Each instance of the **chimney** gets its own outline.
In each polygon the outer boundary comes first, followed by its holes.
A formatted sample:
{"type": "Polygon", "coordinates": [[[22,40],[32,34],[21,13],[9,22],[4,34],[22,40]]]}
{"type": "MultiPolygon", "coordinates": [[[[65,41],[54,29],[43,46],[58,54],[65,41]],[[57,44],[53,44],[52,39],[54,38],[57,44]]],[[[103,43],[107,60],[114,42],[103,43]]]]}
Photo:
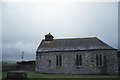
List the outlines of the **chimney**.
{"type": "Polygon", "coordinates": [[[45,41],[52,41],[54,37],[49,33],[50,34],[45,35],[45,41]]]}

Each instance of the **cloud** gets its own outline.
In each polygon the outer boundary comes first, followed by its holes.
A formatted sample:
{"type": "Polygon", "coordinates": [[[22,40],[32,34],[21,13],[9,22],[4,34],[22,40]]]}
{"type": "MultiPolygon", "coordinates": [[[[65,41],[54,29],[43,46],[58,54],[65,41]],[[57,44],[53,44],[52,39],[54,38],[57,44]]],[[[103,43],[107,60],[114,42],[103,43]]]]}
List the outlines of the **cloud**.
{"type": "Polygon", "coordinates": [[[118,18],[117,20],[118,14],[118,9],[117,2],[109,3],[76,3],[70,3],[66,4],[58,3],[57,4],[53,3],[20,3],[22,2],[16,3],[13,2],[9,3],[6,2],[2,4],[3,12],[3,16],[2,20],[3,24],[2,34],[3,46],[3,59],[6,60],[21,60],[21,55],[24,50],[25,54],[25,59],[35,59],[35,52],[40,42],[44,37],[44,35],[48,33],[52,33],[55,39],[58,38],[71,38],[90,37],[97,37],[99,38],[111,46],[117,48],[118,31],[117,27],[118,23],[118,18]]]}
{"type": "Polygon", "coordinates": [[[68,3],[66,2],[118,2],[120,0],[2,0],[2,2],[49,2],[50,3],[55,2],[59,3],[57,2],[61,3],[62,2],[63,3],[64,2],[68,3]]]}
{"type": "Polygon", "coordinates": [[[2,46],[3,55],[2,53],[3,59],[4,60],[12,61],[10,60],[16,61],[17,59],[17,61],[21,60],[21,55],[23,51],[24,53],[24,59],[26,60],[30,59],[28,60],[35,59],[36,51],[35,50],[37,49],[37,45],[33,43],[26,43],[19,41],[20,42],[12,43],[3,43],[3,48],[2,46]]]}

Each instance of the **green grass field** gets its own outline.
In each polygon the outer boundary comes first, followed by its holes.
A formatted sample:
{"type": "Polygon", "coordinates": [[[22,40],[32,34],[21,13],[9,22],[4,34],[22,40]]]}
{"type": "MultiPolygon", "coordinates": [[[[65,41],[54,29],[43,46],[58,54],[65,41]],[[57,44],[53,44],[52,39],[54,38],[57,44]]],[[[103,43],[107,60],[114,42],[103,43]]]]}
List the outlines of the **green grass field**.
{"type": "Polygon", "coordinates": [[[13,65],[13,66],[18,64],[15,63],[17,62],[4,62],[3,61],[2,66],[9,66],[13,65]]]}
{"type": "MultiPolygon", "coordinates": [[[[27,72],[27,78],[113,78],[111,79],[115,78],[118,79],[116,78],[120,78],[120,76],[115,75],[117,76],[107,75],[72,75],[58,74],[41,74],[35,73],[35,71],[21,70],[11,70],[16,72],[20,71],[18,72],[27,72]]],[[[10,71],[6,71],[2,73],[2,78],[6,78],[7,72],[11,72],[10,71]]]]}

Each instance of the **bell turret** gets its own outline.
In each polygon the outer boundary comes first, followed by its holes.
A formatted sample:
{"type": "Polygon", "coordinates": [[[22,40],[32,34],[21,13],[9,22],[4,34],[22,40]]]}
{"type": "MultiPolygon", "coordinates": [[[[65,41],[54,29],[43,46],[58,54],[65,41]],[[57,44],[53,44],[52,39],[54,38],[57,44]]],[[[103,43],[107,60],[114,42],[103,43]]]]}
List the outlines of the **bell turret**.
{"type": "Polygon", "coordinates": [[[50,34],[45,35],[45,41],[52,41],[54,37],[49,33],[50,34]]]}

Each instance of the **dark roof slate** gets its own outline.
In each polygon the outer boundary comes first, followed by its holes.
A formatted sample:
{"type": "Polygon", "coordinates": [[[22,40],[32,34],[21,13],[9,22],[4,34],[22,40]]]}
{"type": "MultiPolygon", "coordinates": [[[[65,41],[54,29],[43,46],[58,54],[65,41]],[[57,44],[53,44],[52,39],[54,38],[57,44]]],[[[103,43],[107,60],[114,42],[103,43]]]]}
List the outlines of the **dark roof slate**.
{"type": "Polygon", "coordinates": [[[115,49],[113,48],[102,41],[96,37],[91,37],[89,38],[78,38],[64,39],[54,39],[51,41],[46,41],[43,39],[40,44],[36,52],[42,52],[57,51],[64,51],[79,50],[88,50],[103,49],[115,49]]]}

